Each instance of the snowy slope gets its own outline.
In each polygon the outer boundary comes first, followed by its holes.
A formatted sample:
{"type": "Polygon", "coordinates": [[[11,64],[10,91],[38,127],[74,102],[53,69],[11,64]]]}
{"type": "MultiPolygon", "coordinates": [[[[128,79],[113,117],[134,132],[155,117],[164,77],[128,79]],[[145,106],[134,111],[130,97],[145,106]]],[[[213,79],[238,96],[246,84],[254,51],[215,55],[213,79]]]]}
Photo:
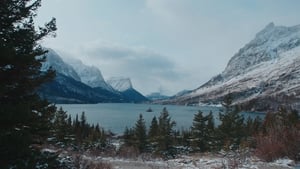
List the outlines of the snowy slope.
{"type": "Polygon", "coordinates": [[[105,82],[101,72],[97,67],[92,66],[88,66],[84,64],[79,60],[71,59],[73,60],[69,59],[67,61],[71,66],[75,68],[75,70],[80,77],[82,82],[87,85],[94,88],[99,87],[110,91],[114,91],[114,89],[105,82]]]}
{"type": "Polygon", "coordinates": [[[133,88],[132,85],[130,78],[120,77],[113,77],[109,79],[108,78],[107,83],[111,86],[116,90],[122,92],[127,90],[133,88]]]}
{"type": "Polygon", "coordinates": [[[113,87],[108,84],[104,81],[103,77],[99,69],[95,67],[91,66],[84,65],[81,61],[72,59],[66,59],[70,65],[64,62],[58,54],[53,51],[54,50],[49,49],[49,51],[46,55],[46,62],[42,66],[41,70],[43,71],[48,70],[51,66],[56,72],[56,76],[54,80],[45,84],[39,88],[38,92],[41,97],[47,99],[52,102],[57,103],[89,103],[112,102],[132,102],[136,103],[149,100],[140,93],[133,88],[131,82],[129,78],[112,78],[110,82],[113,86],[113,87]]]}
{"type": "Polygon", "coordinates": [[[244,103],[256,99],[265,99],[269,97],[280,98],[284,101],[288,99],[295,100],[299,99],[300,89],[300,26],[286,27],[276,26],[272,23],[267,26],[267,27],[257,34],[255,38],[232,57],[224,71],[200,87],[189,93],[168,101],[172,103],[183,104],[198,104],[201,102],[212,102],[217,103],[221,101],[224,96],[229,93],[234,93],[235,103],[244,103]]]}
{"type": "Polygon", "coordinates": [[[268,61],[273,61],[270,63],[275,63],[281,54],[294,48],[300,45],[300,25],[294,26],[293,27],[275,26],[273,22],[269,24],[263,30],[256,34],[256,37],[236,54],[231,58],[225,70],[221,75],[226,79],[231,78],[240,74],[246,73],[254,68],[256,68],[255,65],[268,61]]]}
{"type": "Polygon", "coordinates": [[[107,83],[115,89],[115,90],[120,92],[125,98],[128,102],[133,102],[135,103],[148,101],[148,99],[136,90],[133,87],[130,78],[120,77],[113,77],[108,80],[107,79],[107,83]]]}
{"type": "Polygon", "coordinates": [[[46,57],[46,62],[43,63],[41,69],[42,71],[46,71],[47,70],[51,67],[58,73],[59,73],[72,78],[76,80],[77,81],[81,81],[80,77],[79,76],[76,72],[73,67],[65,63],[61,58],[55,51],[51,49],[47,49],[48,51],[49,52],[45,55],[46,57]]]}

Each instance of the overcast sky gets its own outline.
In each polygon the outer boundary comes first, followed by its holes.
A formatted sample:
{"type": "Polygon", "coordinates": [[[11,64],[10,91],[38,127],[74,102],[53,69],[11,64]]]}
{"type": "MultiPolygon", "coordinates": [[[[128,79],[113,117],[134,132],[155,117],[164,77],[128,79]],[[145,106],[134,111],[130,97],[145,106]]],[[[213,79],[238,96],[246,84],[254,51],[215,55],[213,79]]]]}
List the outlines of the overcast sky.
{"type": "Polygon", "coordinates": [[[290,26],[300,24],[300,0],[294,0],[126,0],[42,0],[42,5],[38,13],[37,24],[42,25],[53,17],[57,18],[57,25],[58,29],[56,38],[48,38],[43,41],[44,46],[52,48],[62,56],[78,58],[87,64],[97,66],[101,71],[105,79],[114,76],[130,77],[135,88],[145,95],[154,92],[160,92],[164,94],[171,95],[185,89],[195,89],[207,81],[212,77],[222,72],[230,59],[238,50],[255,37],[256,33],[265,27],[268,23],[273,22],[277,25],[290,26]]]}

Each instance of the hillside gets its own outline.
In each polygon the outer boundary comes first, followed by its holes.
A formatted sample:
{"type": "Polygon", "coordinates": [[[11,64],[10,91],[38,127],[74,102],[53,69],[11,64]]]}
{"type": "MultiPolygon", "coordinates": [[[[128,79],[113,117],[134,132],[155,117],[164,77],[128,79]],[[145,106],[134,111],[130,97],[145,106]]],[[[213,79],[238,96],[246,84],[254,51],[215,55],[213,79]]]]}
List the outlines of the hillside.
{"type": "Polygon", "coordinates": [[[43,63],[41,70],[44,71],[51,67],[56,71],[56,75],[55,79],[41,86],[38,90],[39,95],[43,98],[55,103],[122,103],[126,102],[130,103],[134,102],[135,103],[142,102],[147,100],[144,96],[134,89],[131,83],[130,79],[114,81],[117,85],[121,85],[122,90],[113,87],[106,82],[103,77],[100,70],[97,67],[84,65],[80,60],[69,59],[66,63],[53,49],[48,49],[49,52],[46,55],[46,62],[43,63]]]}
{"type": "Polygon", "coordinates": [[[211,103],[216,104],[220,103],[224,96],[230,93],[233,94],[235,104],[241,104],[250,109],[263,109],[276,108],[282,104],[289,104],[296,108],[298,107],[300,88],[300,25],[290,27],[280,26],[275,26],[272,22],[263,29],[263,30],[256,34],[256,37],[237,52],[230,60],[224,71],[220,74],[214,77],[206,83],[198,88],[182,96],[176,97],[170,100],[166,100],[165,103],[192,105],[204,103],[211,103]],[[255,102],[258,107],[253,107],[251,103],[255,102]]]}

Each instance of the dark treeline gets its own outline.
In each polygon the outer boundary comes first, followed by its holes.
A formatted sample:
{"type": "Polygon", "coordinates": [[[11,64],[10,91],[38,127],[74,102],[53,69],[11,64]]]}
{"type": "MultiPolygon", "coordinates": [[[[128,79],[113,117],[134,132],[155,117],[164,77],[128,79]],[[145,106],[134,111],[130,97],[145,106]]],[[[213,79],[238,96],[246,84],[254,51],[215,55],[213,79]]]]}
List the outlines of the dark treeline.
{"type": "Polygon", "coordinates": [[[140,115],[138,120],[133,128],[126,128],[124,134],[124,142],[123,149],[135,149],[139,153],[150,153],[167,158],[175,157],[177,154],[203,152],[217,152],[221,150],[232,151],[243,149],[252,150],[258,156],[265,160],[269,161],[283,157],[288,157],[292,159],[299,160],[300,146],[300,119],[297,111],[289,110],[283,108],[274,113],[267,113],[264,120],[259,118],[251,119],[253,118],[244,119],[237,107],[231,106],[231,96],[229,94],[223,101],[224,111],[219,113],[220,125],[216,126],[214,123],[212,112],[207,115],[200,111],[194,115],[193,124],[190,129],[186,130],[178,131],[174,129],[176,123],[172,121],[168,111],[164,108],[159,117],[153,117],[151,124],[148,130],[147,129],[142,115],[140,115]]]}
{"type": "Polygon", "coordinates": [[[52,135],[53,137],[49,140],[55,143],[60,143],[64,146],[68,145],[72,145],[77,149],[81,148],[84,149],[93,146],[99,148],[103,148],[107,146],[107,140],[108,132],[105,132],[104,129],[99,126],[99,124],[93,125],[89,124],[86,119],[85,112],[81,113],[80,117],[79,118],[77,113],[76,117],[72,120],[72,119],[71,115],[68,116],[66,111],[65,111],[61,108],[59,108],[55,113],[53,123],[52,130],[52,135]]]}

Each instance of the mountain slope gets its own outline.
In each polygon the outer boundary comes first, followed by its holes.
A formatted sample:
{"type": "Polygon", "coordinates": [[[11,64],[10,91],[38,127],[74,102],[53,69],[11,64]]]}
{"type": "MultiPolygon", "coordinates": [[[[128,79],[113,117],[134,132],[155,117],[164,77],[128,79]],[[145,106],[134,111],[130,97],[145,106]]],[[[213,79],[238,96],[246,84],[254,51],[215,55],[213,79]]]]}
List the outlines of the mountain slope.
{"type": "Polygon", "coordinates": [[[166,101],[170,103],[181,104],[198,104],[202,102],[209,103],[219,103],[226,94],[233,93],[235,104],[247,104],[247,103],[259,100],[261,106],[252,108],[259,109],[274,108],[280,104],[287,103],[296,106],[299,99],[300,89],[300,25],[291,27],[277,26],[271,23],[258,33],[254,39],[238,51],[230,60],[224,71],[220,74],[214,77],[209,81],[200,87],[185,95],[166,101]]]}
{"type": "Polygon", "coordinates": [[[58,72],[54,80],[41,86],[40,90],[39,88],[39,93],[41,97],[46,99],[54,103],[91,103],[112,102],[124,102],[123,96],[102,89],[95,89],[82,83],[79,81],[77,81],[72,78],[59,73],[58,72]]]}
{"type": "Polygon", "coordinates": [[[125,98],[127,100],[130,102],[141,102],[148,101],[148,99],[136,90],[133,87],[130,79],[129,78],[119,77],[114,77],[107,80],[107,83],[111,86],[116,90],[120,92],[125,98]]]}
{"type": "Polygon", "coordinates": [[[72,78],[77,81],[81,81],[80,77],[79,76],[76,72],[74,68],[70,65],[64,62],[60,56],[53,50],[48,48],[48,52],[46,55],[46,62],[43,63],[41,69],[43,71],[44,71],[48,70],[51,66],[56,72],[61,74],[72,78]]]}
{"type": "Polygon", "coordinates": [[[108,78],[107,83],[116,90],[120,92],[126,91],[127,90],[133,88],[132,85],[131,80],[129,78],[121,77],[113,77],[109,79],[108,78]]]}
{"type": "Polygon", "coordinates": [[[51,66],[56,72],[56,76],[54,80],[41,86],[38,90],[39,95],[43,98],[47,99],[52,102],[57,103],[96,103],[107,102],[111,103],[130,102],[139,102],[148,101],[145,97],[133,88],[131,82],[129,78],[121,79],[115,79],[114,84],[116,88],[115,89],[105,82],[102,76],[101,72],[98,68],[91,66],[84,65],[81,61],[75,60],[69,60],[70,65],[64,62],[58,54],[53,51],[54,50],[49,49],[46,55],[46,62],[42,66],[42,71],[48,70],[51,66]]]}
{"type": "Polygon", "coordinates": [[[67,62],[73,67],[77,69],[75,69],[76,73],[80,76],[82,82],[87,85],[93,88],[102,88],[113,92],[114,90],[113,88],[106,83],[102,75],[101,71],[97,68],[93,66],[89,66],[85,65],[79,60],[72,59],[68,59],[67,62]]]}
{"type": "Polygon", "coordinates": [[[56,77],[52,81],[41,86],[38,90],[39,95],[43,98],[55,103],[89,103],[112,102],[125,102],[124,96],[118,92],[114,91],[110,86],[106,84],[102,77],[101,72],[97,68],[91,67],[86,66],[81,63],[81,65],[73,68],[72,66],[64,62],[58,54],[51,49],[48,49],[49,52],[46,55],[46,62],[43,63],[41,70],[44,71],[52,67],[56,72],[56,77]],[[81,81],[93,83],[95,87],[86,84],[81,81]],[[87,77],[92,77],[90,81],[86,81],[87,77]],[[89,71],[92,74],[88,74],[89,71]],[[85,74],[81,72],[87,73],[85,74]]]}

